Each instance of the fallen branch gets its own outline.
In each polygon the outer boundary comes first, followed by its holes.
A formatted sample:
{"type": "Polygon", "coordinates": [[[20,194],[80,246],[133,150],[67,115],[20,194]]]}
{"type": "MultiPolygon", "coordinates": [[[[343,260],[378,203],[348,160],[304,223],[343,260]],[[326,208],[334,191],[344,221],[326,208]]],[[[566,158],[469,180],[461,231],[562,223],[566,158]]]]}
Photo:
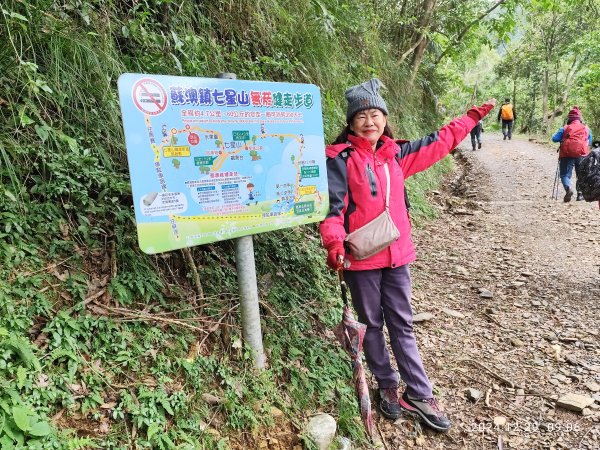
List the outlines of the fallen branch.
{"type": "MultiPolygon", "coordinates": [[[[72,306],[64,311],[65,313],[70,315],[74,310],[84,307],[90,303],[98,304],[94,301],[106,293],[106,289],[103,288],[98,291],[90,296],[85,298],[84,300],[72,306]]],[[[59,291],[59,294],[66,300],[71,301],[71,299],[62,294],[62,291],[59,291]]]]}
{"type": "Polygon", "coordinates": [[[491,406],[489,402],[490,402],[490,396],[493,390],[492,388],[488,388],[486,391],[485,400],[484,402],[485,406],[489,407],[491,406]]]}
{"type": "Polygon", "coordinates": [[[577,448],[581,448],[583,442],[585,438],[590,432],[592,429],[598,426],[596,423],[589,428],[588,429],[581,438],[578,443],[577,448]]]}
{"type": "Polygon", "coordinates": [[[277,314],[267,303],[263,301],[259,301],[259,304],[263,306],[272,316],[278,320],[284,319],[283,318],[283,317],[277,314]]]}
{"type": "MultiPolygon", "coordinates": [[[[384,434],[381,431],[377,422],[378,421],[374,421],[374,424],[380,437],[381,441],[380,441],[385,449],[385,450],[389,450],[389,449],[385,440],[384,434]]],[[[375,444],[375,442],[372,443],[375,444]]]]}
{"type": "Polygon", "coordinates": [[[517,386],[511,381],[505,378],[491,369],[477,361],[468,358],[464,358],[457,361],[458,363],[463,362],[467,362],[472,364],[484,370],[500,381],[512,388],[522,388],[521,386],[517,386]]]}
{"type": "Polygon", "coordinates": [[[70,259],[74,257],[74,255],[72,255],[65,259],[56,263],[51,264],[41,269],[35,271],[27,272],[21,275],[24,277],[29,277],[33,275],[41,272],[45,272],[53,269],[63,264],[70,259]]]}
{"type": "Polygon", "coordinates": [[[448,439],[454,444],[458,444],[458,441],[454,438],[450,432],[446,432],[448,433],[444,433],[444,436],[448,439]]]}
{"type": "Polygon", "coordinates": [[[219,321],[209,329],[209,333],[205,336],[199,344],[198,348],[201,349],[203,344],[211,333],[215,331],[220,327],[218,326],[230,326],[229,324],[225,324],[223,321],[227,318],[232,311],[238,307],[238,304],[236,304],[230,308],[226,313],[224,313],[219,321]]]}
{"type": "MultiPolygon", "coordinates": [[[[292,317],[296,317],[297,316],[296,309],[298,308],[294,308],[289,314],[283,315],[279,315],[275,312],[271,306],[270,306],[265,302],[261,300],[259,303],[261,305],[275,318],[278,320],[280,320],[292,317]]],[[[310,301],[312,302],[304,303],[302,307],[304,309],[308,309],[308,307],[317,302],[315,301],[310,301]]]]}
{"type": "Polygon", "coordinates": [[[498,407],[485,405],[485,408],[489,409],[494,410],[501,413],[506,416],[516,420],[516,418],[514,415],[503,409],[498,407]]]}
{"type": "Polygon", "coordinates": [[[504,325],[499,322],[489,314],[487,313],[483,313],[486,318],[487,318],[503,329],[507,329],[504,325]]]}
{"type": "Polygon", "coordinates": [[[117,262],[116,241],[113,239],[110,244],[110,256],[111,274],[111,278],[114,278],[113,279],[117,276],[118,270],[117,262]]]}
{"type": "Polygon", "coordinates": [[[102,288],[104,289],[101,289],[97,292],[88,297],[83,301],[83,305],[86,305],[100,297],[106,293],[106,289],[102,288]]]}
{"type": "MultiPolygon", "coordinates": [[[[185,312],[195,310],[200,310],[216,302],[221,302],[225,301],[229,303],[234,302],[239,303],[239,294],[235,293],[222,293],[218,295],[206,296],[203,297],[204,303],[200,304],[194,304],[185,308],[175,310],[158,312],[154,314],[169,315],[176,315],[185,312]]],[[[135,302],[132,304],[139,307],[139,309],[144,309],[151,305],[146,304],[148,303],[135,302]]],[[[181,297],[178,296],[171,296],[169,297],[180,301],[181,297]]]]}
{"type": "MultiPolygon", "coordinates": [[[[549,395],[525,389],[523,386],[517,385],[507,380],[482,364],[469,359],[462,359],[455,362],[470,362],[478,367],[482,368],[492,375],[506,384],[511,388],[523,389],[524,393],[522,394],[513,393],[509,395],[523,397],[538,397],[553,402],[557,399],[549,395]]],[[[483,386],[490,388],[489,384],[476,379],[462,371],[466,369],[458,368],[452,368],[448,370],[458,370],[462,375],[483,386]]],[[[504,391],[501,391],[502,395],[508,400],[507,395],[504,391]]],[[[520,405],[514,405],[520,408],[528,409],[520,405]]]]}
{"type": "MultiPolygon", "coordinates": [[[[210,334],[210,330],[220,325],[223,319],[233,308],[229,310],[221,320],[207,330],[207,329],[192,325],[183,320],[169,318],[157,315],[132,311],[125,308],[111,307],[104,305],[97,305],[100,307],[124,317],[137,320],[141,320],[165,323],[170,325],[174,325],[193,330],[198,332],[210,334]]],[[[213,321],[207,321],[213,323],[213,321]]]]}

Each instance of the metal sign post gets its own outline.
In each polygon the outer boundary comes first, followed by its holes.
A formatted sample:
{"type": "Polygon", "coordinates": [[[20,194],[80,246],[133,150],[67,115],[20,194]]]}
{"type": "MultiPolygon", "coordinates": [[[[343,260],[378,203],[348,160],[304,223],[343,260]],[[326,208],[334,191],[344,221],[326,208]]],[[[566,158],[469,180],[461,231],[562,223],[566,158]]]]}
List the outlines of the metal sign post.
{"type": "Polygon", "coordinates": [[[235,239],[235,252],[236,266],[240,299],[242,326],[243,338],[251,349],[253,356],[255,368],[264,369],[265,365],[265,357],[263,349],[262,334],[260,319],[259,302],[257,287],[253,246],[253,240],[252,236],[246,236],[235,239]]]}
{"type": "MultiPolygon", "coordinates": [[[[255,263],[253,245],[253,237],[251,235],[235,238],[235,255],[241,311],[242,327],[243,338],[251,349],[255,367],[260,370],[264,369],[265,365],[265,356],[263,346],[257,285],[255,263]]],[[[219,73],[216,78],[229,79],[237,79],[236,74],[230,73],[219,73]]]]}

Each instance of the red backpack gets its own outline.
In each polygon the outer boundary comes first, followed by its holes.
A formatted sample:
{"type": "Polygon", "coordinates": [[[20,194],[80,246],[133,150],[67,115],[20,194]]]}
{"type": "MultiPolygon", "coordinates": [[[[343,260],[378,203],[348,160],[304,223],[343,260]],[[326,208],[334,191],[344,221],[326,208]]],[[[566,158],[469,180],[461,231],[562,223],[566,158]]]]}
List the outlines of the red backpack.
{"type": "Polygon", "coordinates": [[[563,136],[561,141],[559,157],[574,157],[585,156],[588,152],[588,142],[589,134],[586,126],[580,122],[576,121],[564,127],[563,136]]]}

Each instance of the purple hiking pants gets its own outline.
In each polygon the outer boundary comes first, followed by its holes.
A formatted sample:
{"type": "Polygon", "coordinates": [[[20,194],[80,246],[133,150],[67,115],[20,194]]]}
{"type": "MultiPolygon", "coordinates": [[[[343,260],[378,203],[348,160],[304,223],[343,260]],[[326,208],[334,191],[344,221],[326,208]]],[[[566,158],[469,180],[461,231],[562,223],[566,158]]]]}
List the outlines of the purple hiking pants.
{"type": "Polygon", "coordinates": [[[398,384],[397,374],[391,365],[383,331],[384,320],[388,330],[392,350],[396,360],[402,380],[406,383],[408,395],[414,398],[429,398],[433,397],[431,384],[425,372],[418,350],[412,324],[412,312],[410,304],[411,292],[411,282],[408,264],[400,267],[357,271],[344,270],[344,278],[351,292],[353,305],[360,322],[365,323],[367,328],[363,343],[363,347],[369,369],[374,375],[380,388],[387,388],[398,384]]]}

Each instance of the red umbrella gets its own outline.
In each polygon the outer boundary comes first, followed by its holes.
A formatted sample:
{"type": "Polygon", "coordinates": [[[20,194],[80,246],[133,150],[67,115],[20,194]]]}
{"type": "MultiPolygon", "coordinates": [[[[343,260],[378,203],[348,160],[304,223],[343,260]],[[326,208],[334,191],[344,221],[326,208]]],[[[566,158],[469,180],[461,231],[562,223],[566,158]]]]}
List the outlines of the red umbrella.
{"type": "Polygon", "coordinates": [[[351,358],[351,362],[353,370],[353,380],[360,407],[361,416],[366,430],[369,437],[373,439],[374,425],[368,387],[362,363],[362,357],[361,353],[362,345],[367,326],[355,320],[348,303],[347,286],[343,278],[343,271],[338,271],[344,304],[342,321],[334,328],[334,333],[340,342],[343,348],[347,351],[351,358]]]}

